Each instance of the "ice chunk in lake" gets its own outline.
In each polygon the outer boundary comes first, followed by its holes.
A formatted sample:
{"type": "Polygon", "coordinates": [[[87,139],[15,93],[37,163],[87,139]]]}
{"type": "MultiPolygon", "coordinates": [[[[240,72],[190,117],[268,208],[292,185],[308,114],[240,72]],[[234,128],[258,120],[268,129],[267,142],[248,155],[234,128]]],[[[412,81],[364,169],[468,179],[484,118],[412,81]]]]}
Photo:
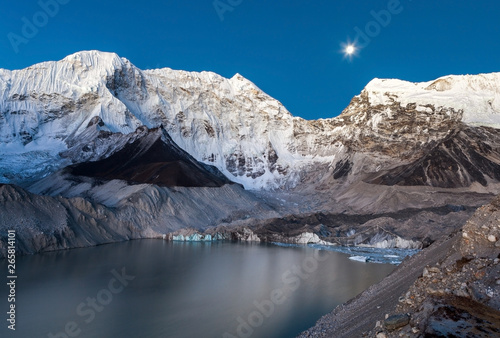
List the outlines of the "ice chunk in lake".
{"type": "Polygon", "coordinates": [[[363,256],[350,256],[349,259],[352,260],[360,262],[367,262],[367,257],[363,256]]]}

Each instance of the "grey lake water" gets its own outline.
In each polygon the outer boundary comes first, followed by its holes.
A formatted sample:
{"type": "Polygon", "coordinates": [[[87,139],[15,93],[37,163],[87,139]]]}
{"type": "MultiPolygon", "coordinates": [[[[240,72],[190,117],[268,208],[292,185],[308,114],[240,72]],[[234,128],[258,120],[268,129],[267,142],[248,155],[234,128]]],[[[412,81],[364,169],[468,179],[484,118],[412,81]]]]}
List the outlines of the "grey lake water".
{"type": "MultiPolygon", "coordinates": [[[[281,247],[270,244],[247,244],[224,242],[200,243],[181,243],[158,240],[140,240],[102,246],[17,257],[16,272],[16,332],[7,329],[8,304],[6,283],[2,283],[0,303],[3,315],[0,337],[7,337],[215,337],[293,337],[314,324],[320,317],[382,279],[394,269],[395,265],[363,263],[351,260],[343,253],[319,250],[308,247],[281,247]]],[[[7,262],[1,259],[2,275],[7,276],[7,262]]]]}

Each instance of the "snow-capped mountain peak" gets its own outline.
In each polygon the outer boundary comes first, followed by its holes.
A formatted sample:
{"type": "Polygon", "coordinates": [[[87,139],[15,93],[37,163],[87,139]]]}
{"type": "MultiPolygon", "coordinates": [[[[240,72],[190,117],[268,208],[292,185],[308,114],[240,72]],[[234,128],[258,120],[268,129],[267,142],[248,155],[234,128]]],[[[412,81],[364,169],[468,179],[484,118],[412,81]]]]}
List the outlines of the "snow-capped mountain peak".
{"type": "Polygon", "coordinates": [[[364,89],[368,96],[371,105],[386,105],[396,101],[405,106],[409,104],[417,104],[417,109],[427,110],[430,106],[451,108],[457,111],[463,111],[462,122],[474,125],[485,125],[500,128],[500,73],[490,73],[492,74],[446,76],[430,82],[415,83],[393,79],[374,79],[364,89]]]}
{"type": "Polygon", "coordinates": [[[374,79],[338,118],[309,121],[292,116],[282,104],[265,93],[239,73],[228,79],[211,72],[187,72],[166,68],[142,71],[127,60],[115,54],[96,51],[78,52],[56,62],[44,62],[22,70],[0,71],[0,182],[19,182],[48,174],[68,163],[57,154],[90,135],[86,130],[92,120],[98,118],[102,130],[125,134],[131,133],[141,126],[152,128],[163,126],[175,143],[199,161],[216,166],[232,180],[253,189],[294,187],[304,181],[304,172],[319,171],[315,180],[346,177],[349,173],[368,172],[390,164],[389,154],[397,154],[407,161],[412,160],[426,144],[439,142],[449,136],[450,130],[460,123],[500,127],[500,73],[471,76],[451,76],[424,83],[374,79]]]}

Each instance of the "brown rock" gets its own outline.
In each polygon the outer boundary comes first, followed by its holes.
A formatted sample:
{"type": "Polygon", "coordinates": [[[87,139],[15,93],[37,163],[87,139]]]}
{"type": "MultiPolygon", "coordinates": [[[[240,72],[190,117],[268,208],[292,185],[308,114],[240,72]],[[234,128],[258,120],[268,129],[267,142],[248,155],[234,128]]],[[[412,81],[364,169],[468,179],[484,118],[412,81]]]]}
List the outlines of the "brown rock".
{"type": "Polygon", "coordinates": [[[476,279],[480,279],[484,278],[485,274],[485,271],[483,270],[479,270],[479,271],[475,273],[475,277],[476,279]]]}

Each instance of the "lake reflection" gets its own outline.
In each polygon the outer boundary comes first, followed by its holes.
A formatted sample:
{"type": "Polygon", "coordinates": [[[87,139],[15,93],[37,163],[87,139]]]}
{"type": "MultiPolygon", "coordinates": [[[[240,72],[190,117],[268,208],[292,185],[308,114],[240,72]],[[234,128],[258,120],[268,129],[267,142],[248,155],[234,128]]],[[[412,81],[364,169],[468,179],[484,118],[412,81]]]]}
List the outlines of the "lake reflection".
{"type": "MultiPolygon", "coordinates": [[[[172,243],[159,240],[140,240],[89,248],[55,252],[17,258],[17,322],[15,335],[3,325],[0,331],[3,337],[72,337],[134,337],[292,337],[313,325],[318,318],[382,279],[394,269],[392,265],[362,263],[349,260],[347,255],[335,252],[320,252],[311,248],[285,248],[267,244],[241,244],[225,242],[203,243],[172,243]]],[[[2,284],[2,295],[7,295],[7,288],[2,284]]],[[[8,304],[4,299],[2,307],[7,312],[8,304]]],[[[2,271],[6,271],[6,262],[2,260],[2,271]]]]}

